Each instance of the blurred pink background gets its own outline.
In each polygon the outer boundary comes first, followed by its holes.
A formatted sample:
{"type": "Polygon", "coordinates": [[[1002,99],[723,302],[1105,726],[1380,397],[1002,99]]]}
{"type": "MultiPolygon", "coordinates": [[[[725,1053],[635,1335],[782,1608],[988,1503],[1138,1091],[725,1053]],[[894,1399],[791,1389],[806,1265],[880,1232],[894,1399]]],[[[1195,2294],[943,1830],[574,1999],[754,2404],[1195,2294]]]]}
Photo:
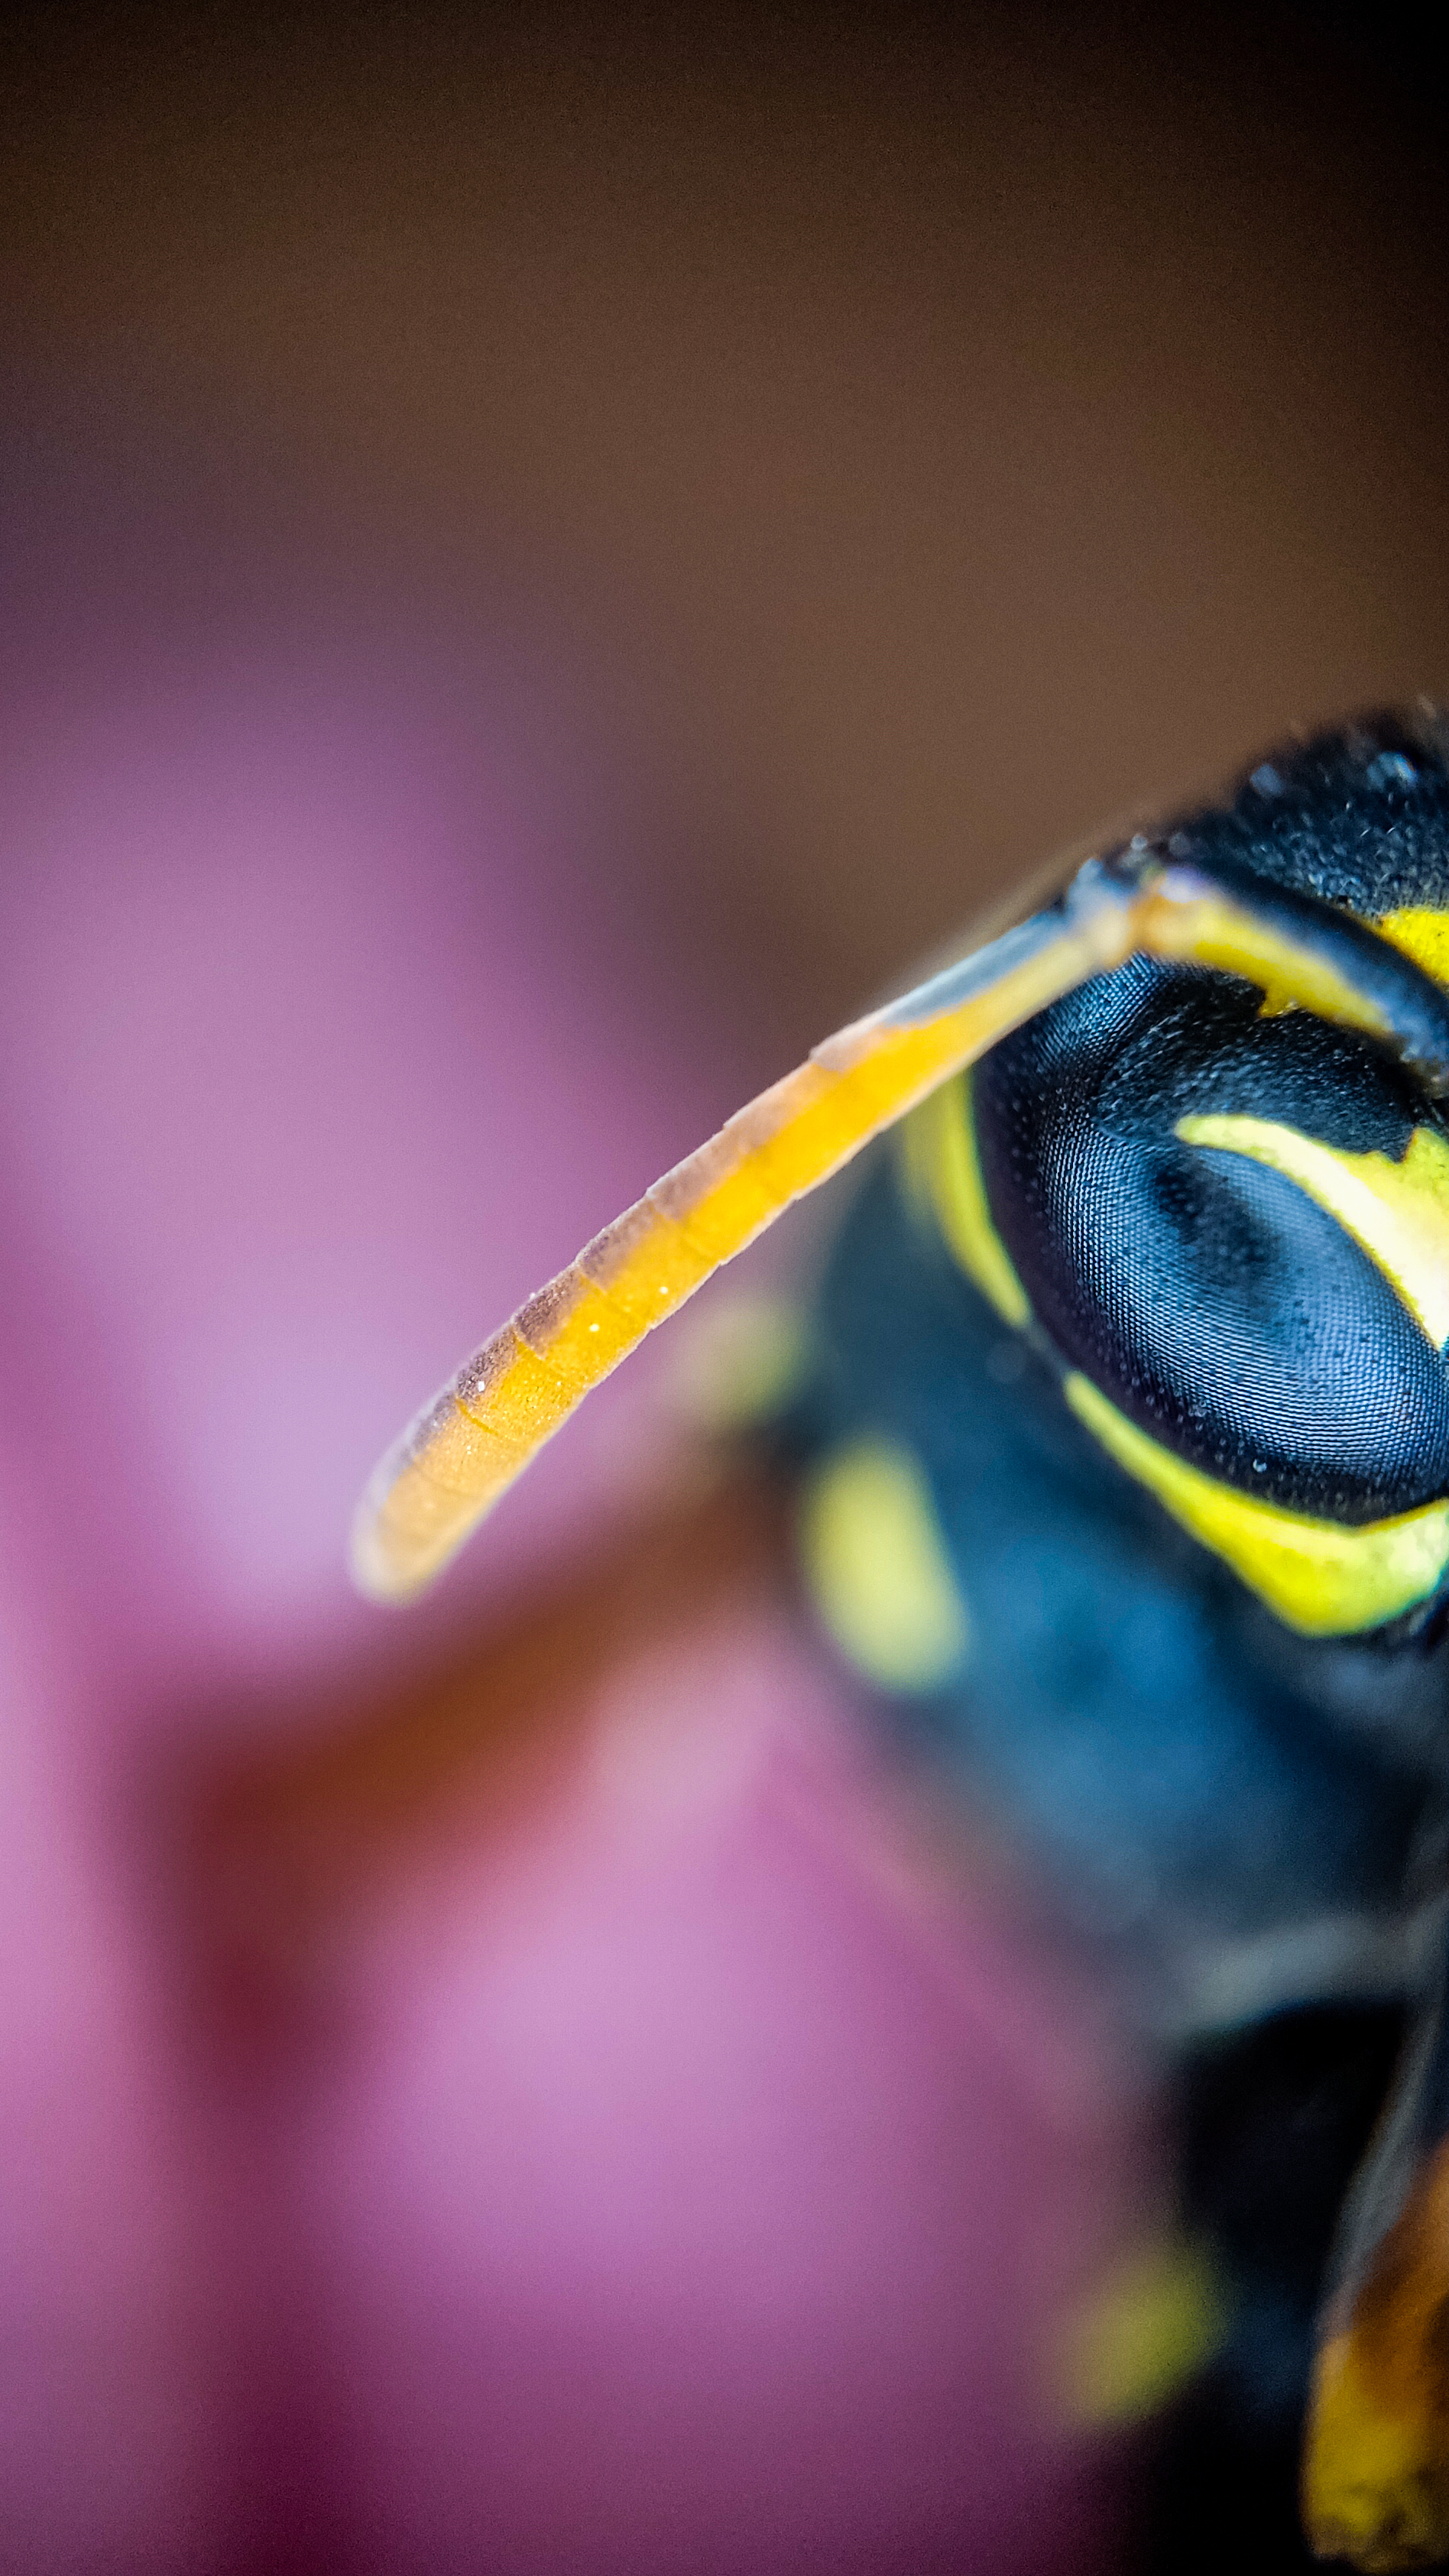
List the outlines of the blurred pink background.
{"type": "Polygon", "coordinates": [[[648,1181],[981,897],[1118,807],[1182,789],[1299,718],[1445,684],[1444,488],[1433,158],[1409,83],[1381,95],[1349,22],[1315,55],[1279,19],[1213,61],[1112,28],[741,23],[697,38],[566,17],[518,25],[379,18],[272,34],[27,32],[7,84],[5,590],[0,717],[0,1710],[0,2564],[25,2569],[1076,2569],[1118,2561],[1135,2454],[1054,2431],[1043,2398],[1059,2316],[1156,2204],[1136,2082],[1068,1973],[1027,1941],[990,1875],[930,1870],[807,1640],[765,1596],[646,1646],[597,1684],[546,1791],[418,1856],[252,2019],[218,1990],[182,1855],[179,1782],[422,1665],[652,1489],[677,1441],[653,1365],[606,1389],[425,1611],[386,1621],[346,1589],[345,1522],[373,1456],[461,1353],[648,1181]]]}

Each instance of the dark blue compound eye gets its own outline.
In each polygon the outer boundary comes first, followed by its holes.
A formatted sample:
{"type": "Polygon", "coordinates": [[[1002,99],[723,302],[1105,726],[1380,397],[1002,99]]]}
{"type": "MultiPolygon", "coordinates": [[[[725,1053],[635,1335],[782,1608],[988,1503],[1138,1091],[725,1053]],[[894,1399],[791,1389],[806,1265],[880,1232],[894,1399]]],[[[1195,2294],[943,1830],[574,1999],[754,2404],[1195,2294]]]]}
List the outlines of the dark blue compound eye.
{"type": "Polygon", "coordinates": [[[1404,1072],[1371,1044],[1302,1012],[1264,1020],[1257,992],[1232,978],[1141,961],[1082,988],[995,1049],[974,1078],[974,1109],[983,1181],[997,1229],[1041,1327],[1065,1363],[1084,1372],[1124,1414],[1190,1464],[1264,1501],[1350,1525],[1381,1520],[1449,1494],[1449,1367],[1389,1277],[1333,1215],[1280,1170],[1182,1140],[1178,1124],[1207,1116],[1287,1128],[1355,1157],[1374,1153],[1400,1164],[1416,1132],[1438,1116],[1404,1072]]]}
{"type": "MultiPolygon", "coordinates": [[[[1302,1009],[1265,1017],[1259,992],[1230,974],[1139,960],[1068,995],[995,1049],[974,1076],[974,1113],[983,1182],[994,1222],[1038,1323],[1068,1366],[1080,1370],[1123,1415],[1189,1465],[1268,1503],[1350,1525],[1379,1521],[1449,1495],[1449,1376],[1438,1300],[1420,1300],[1343,1214],[1362,1173],[1440,1171],[1445,1119],[1426,1082],[1371,1040],[1302,1009]],[[1266,1149],[1269,1138],[1298,1142],[1298,1164],[1336,1154],[1354,1167],[1335,1210],[1266,1149]]],[[[1379,956],[1400,947],[1437,974],[1449,956],[1449,739],[1441,720],[1382,718],[1317,738],[1257,766],[1230,803],[1185,818],[1160,844],[1172,862],[1218,870],[1265,900],[1309,898],[1378,933],[1379,956]]]]}

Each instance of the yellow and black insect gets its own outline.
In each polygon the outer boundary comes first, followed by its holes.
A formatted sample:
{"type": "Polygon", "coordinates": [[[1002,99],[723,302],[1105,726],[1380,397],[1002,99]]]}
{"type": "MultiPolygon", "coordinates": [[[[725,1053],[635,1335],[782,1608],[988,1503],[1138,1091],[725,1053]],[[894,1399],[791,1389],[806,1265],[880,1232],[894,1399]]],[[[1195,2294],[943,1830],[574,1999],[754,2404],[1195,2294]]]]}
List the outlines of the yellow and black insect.
{"type": "Polygon", "coordinates": [[[1220,2565],[1249,2492],[1258,2554],[1300,2564],[1293,2488],[1312,2547],[1373,2570],[1449,2558],[1449,1837],[1449,723],[1427,712],[1366,721],[1262,761],[1227,799],[1087,861],[1052,905],[833,1039],[649,1192],[486,1344],[383,1462],[358,1513],[354,1563],[365,1589],[399,1599],[424,1586],[593,1384],[788,1205],[904,1119],[864,1172],[817,1293],[806,1366],[772,1435],[802,1481],[801,1559],[825,1625],[843,1652],[1032,1849],[1067,1916],[1111,1957],[1138,2014],[1180,2071],[1184,2220],[1222,2279],[1225,2330],[1179,2423],[1163,2565],[1220,2565]]]}

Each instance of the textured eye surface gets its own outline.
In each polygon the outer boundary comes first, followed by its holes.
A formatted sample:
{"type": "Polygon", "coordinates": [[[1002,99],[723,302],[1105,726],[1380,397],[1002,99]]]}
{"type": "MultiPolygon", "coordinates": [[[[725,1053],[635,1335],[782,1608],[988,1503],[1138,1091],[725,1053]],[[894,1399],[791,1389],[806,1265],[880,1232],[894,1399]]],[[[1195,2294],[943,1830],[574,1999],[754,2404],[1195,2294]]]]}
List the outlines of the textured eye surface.
{"type": "MultiPolygon", "coordinates": [[[[1427,1089],[1371,1037],[1268,995],[1234,973],[1142,957],[1075,990],[995,1048],[972,1079],[972,1118],[986,1211],[1021,1300],[1066,1365],[1173,1458],[1258,1502],[1354,1528],[1418,1510],[1449,1493],[1449,1130],[1427,1089]]],[[[1449,976],[1449,765],[1440,721],[1381,717],[1300,745],[1252,770],[1231,802],[1185,818],[1157,845],[1175,865],[1238,867],[1258,886],[1310,898],[1366,925],[1441,983],[1449,976]]]]}
{"type": "Polygon", "coordinates": [[[1185,1140],[1179,1129],[1205,1119],[1230,1136],[1242,1125],[1314,1140],[1342,1162],[1370,1156],[1392,1173],[1420,1134],[1442,1135],[1436,1111],[1381,1050],[1302,1011],[1264,1019],[1258,992],[1232,978],[1141,961],[1087,985],[998,1047],[978,1070],[973,1087],[978,1150],[991,1214],[1035,1317],[1064,1360],[1085,1372],[1125,1415],[1195,1466],[1266,1501],[1354,1524],[1405,1512],[1449,1492],[1449,1368],[1401,1289],[1334,1213],[1293,1178],[1245,1152],[1185,1140]]]}

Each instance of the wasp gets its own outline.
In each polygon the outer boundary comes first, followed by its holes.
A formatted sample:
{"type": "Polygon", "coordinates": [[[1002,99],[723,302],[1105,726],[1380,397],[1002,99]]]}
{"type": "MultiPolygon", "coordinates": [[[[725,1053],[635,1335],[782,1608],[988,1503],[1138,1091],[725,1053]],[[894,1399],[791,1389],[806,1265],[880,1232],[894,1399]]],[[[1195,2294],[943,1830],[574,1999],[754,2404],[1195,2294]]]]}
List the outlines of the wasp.
{"type": "Polygon", "coordinates": [[[400,1601],[426,1585],[590,1388],[783,1211],[872,1145],[815,1292],[804,1361],[768,1435],[800,1481],[800,1563],[829,1639],[896,1719],[1024,1845],[1076,1935],[1099,1949],[1177,2083],[1184,2230],[1216,2282],[1198,2381],[1176,2414],[1160,2563],[1219,2565],[1248,2494],[1258,2547],[1394,2570],[1449,2560],[1449,747],[1449,719],[1427,707],[1321,733],[1262,759],[1222,797],[1095,852],[1048,903],[832,1038],[645,1194],[481,1348],[382,1461],[357,1513],[353,1567],[366,1591],[400,1601]]]}

